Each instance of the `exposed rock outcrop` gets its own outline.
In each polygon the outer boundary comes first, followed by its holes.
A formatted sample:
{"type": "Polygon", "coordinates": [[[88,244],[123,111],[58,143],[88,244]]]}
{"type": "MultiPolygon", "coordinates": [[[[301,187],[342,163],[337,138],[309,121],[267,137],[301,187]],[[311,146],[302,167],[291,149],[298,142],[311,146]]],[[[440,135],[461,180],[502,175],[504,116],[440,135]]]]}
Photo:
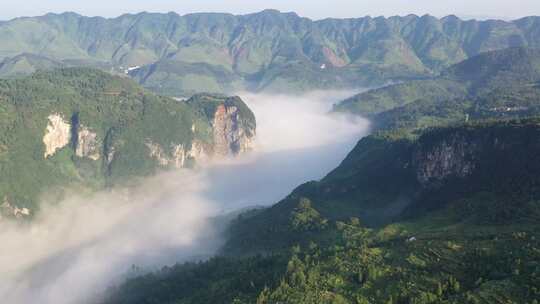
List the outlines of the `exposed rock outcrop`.
{"type": "Polygon", "coordinates": [[[31,214],[31,210],[27,208],[20,208],[16,206],[13,206],[5,196],[2,205],[0,205],[0,217],[3,215],[9,217],[21,218],[30,216],[31,214]]]}
{"type": "Polygon", "coordinates": [[[89,158],[93,160],[100,160],[100,147],[97,138],[97,134],[91,131],[87,127],[80,126],[77,132],[78,140],[77,138],[76,153],[77,157],[84,157],[89,158]]]}
{"type": "Polygon", "coordinates": [[[97,134],[86,127],[82,126],[74,126],[69,122],[65,120],[61,114],[55,113],[48,116],[48,123],[43,141],[45,148],[44,158],[46,158],[55,154],[57,150],[61,149],[76,140],[75,145],[75,154],[79,157],[85,157],[94,160],[98,160],[100,157],[100,147],[97,138],[97,134]]]}
{"type": "Polygon", "coordinates": [[[107,151],[105,157],[106,155],[106,163],[108,167],[112,162],[114,159],[116,151],[116,148],[113,146],[111,146],[107,151]]]}
{"type": "Polygon", "coordinates": [[[150,156],[158,161],[158,164],[163,167],[173,167],[178,169],[186,167],[187,161],[190,159],[198,162],[210,157],[210,156],[203,144],[198,141],[194,141],[190,149],[188,150],[181,144],[171,144],[171,149],[165,149],[158,144],[154,143],[150,140],[147,140],[146,145],[150,152],[150,156]]]}
{"type": "MultiPolygon", "coordinates": [[[[145,144],[149,151],[149,157],[156,159],[160,166],[180,168],[186,167],[187,161],[191,159],[196,162],[212,158],[220,158],[237,155],[252,149],[253,141],[255,134],[255,125],[253,115],[241,100],[237,97],[224,97],[209,95],[201,95],[196,97],[200,107],[204,108],[209,119],[211,129],[199,130],[192,124],[190,130],[194,137],[190,144],[179,144],[173,142],[165,146],[159,145],[150,138],[145,140],[145,144]],[[211,136],[210,141],[203,141],[197,138],[199,131],[211,136]]],[[[111,164],[117,151],[119,143],[114,140],[108,132],[106,140],[99,140],[98,134],[79,122],[78,112],[74,115],[71,121],[66,121],[61,114],[53,113],[48,118],[48,124],[43,141],[45,145],[45,158],[54,155],[60,149],[71,144],[77,157],[90,159],[96,161],[104,155],[106,167],[111,164]]]]}
{"type": "Polygon", "coordinates": [[[163,166],[167,166],[169,163],[169,159],[167,158],[163,149],[160,145],[156,144],[151,141],[149,141],[145,143],[148,148],[150,152],[150,157],[155,158],[158,162],[159,164],[163,166]]]}
{"type": "Polygon", "coordinates": [[[186,152],[183,146],[184,145],[178,144],[180,145],[174,145],[172,151],[172,157],[171,162],[174,166],[176,168],[181,168],[185,166],[186,160],[186,152]]]}
{"type": "Polygon", "coordinates": [[[48,124],[46,128],[46,132],[43,138],[43,142],[45,146],[45,150],[44,157],[46,158],[55,154],[57,150],[61,149],[70,143],[71,137],[71,127],[70,123],[65,121],[62,115],[57,113],[55,113],[48,116],[48,124]]]}
{"type": "MultiPolygon", "coordinates": [[[[145,143],[149,151],[149,156],[157,160],[160,166],[180,168],[185,167],[187,160],[191,159],[198,162],[213,158],[222,158],[237,155],[252,150],[255,133],[255,128],[246,123],[241,111],[233,102],[239,102],[235,98],[234,101],[223,99],[223,102],[216,104],[213,112],[207,113],[211,119],[211,125],[212,143],[206,143],[196,139],[193,140],[189,148],[184,145],[180,144],[171,143],[169,147],[163,147],[149,139],[145,143]]],[[[216,97],[208,96],[210,102],[215,102],[216,97]]],[[[196,131],[195,125],[192,125],[191,131],[194,135],[196,131]]]]}
{"type": "Polygon", "coordinates": [[[453,176],[463,178],[472,173],[475,168],[475,156],[478,149],[477,145],[468,141],[463,137],[458,134],[454,135],[430,147],[426,150],[422,149],[418,149],[415,154],[413,162],[415,163],[417,179],[421,184],[425,184],[431,181],[440,181],[448,177],[453,176]]]}
{"type": "Polygon", "coordinates": [[[190,129],[193,139],[190,144],[171,143],[166,146],[156,144],[151,139],[147,139],[145,144],[149,150],[149,156],[157,160],[160,165],[166,167],[173,166],[177,168],[185,167],[189,159],[198,162],[209,159],[235,156],[253,149],[253,144],[256,131],[256,124],[254,115],[239,97],[229,97],[211,94],[198,94],[185,101],[201,110],[199,112],[208,118],[210,125],[200,127],[192,124],[190,129]]]}
{"type": "Polygon", "coordinates": [[[194,140],[192,143],[191,148],[188,152],[187,155],[197,161],[198,160],[203,160],[207,158],[208,156],[208,152],[206,152],[205,146],[202,142],[198,140],[194,140]]]}
{"type": "Polygon", "coordinates": [[[252,149],[253,136],[254,130],[246,130],[245,126],[242,125],[242,122],[238,108],[234,105],[220,104],[215,111],[213,123],[214,151],[215,155],[222,156],[236,155],[248,151],[252,149]]]}

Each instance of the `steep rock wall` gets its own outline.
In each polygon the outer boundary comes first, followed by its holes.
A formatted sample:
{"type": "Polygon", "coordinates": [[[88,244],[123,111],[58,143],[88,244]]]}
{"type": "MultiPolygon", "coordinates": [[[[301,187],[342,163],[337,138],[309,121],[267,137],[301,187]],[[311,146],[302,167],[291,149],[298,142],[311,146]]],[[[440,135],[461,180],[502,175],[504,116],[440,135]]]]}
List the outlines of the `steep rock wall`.
{"type": "Polygon", "coordinates": [[[213,127],[214,147],[214,151],[217,156],[224,156],[235,155],[246,152],[252,149],[253,136],[254,130],[246,130],[240,121],[242,121],[240,113],[236,106],[229,106],[225,104],[221,104],[217,108],[214,114],[213,127]]]}
{"type": "Polygon", "coordinates": [[[456,133],[451,136],[441,141],[426,149],[421,147],[417,149],[413,156],[413,162],[416,168],[416,175],[419,182],[424,185],[430,182],[436,181],[441,181],[451,176],[463,178],[471,174],[475,168],[476,164],[477,151],[482,148],[477,143],[468,141],[466,138],[456,133]]]}
{"type": "Polygon", "coordinates": [[[88,128],[83,126],[80,126],[77,131],[77,136],[76,155],[79,157],[85,157],[94,160],[100,160],[100,145],[97,138],[97,133],[93,132],[88,128]]]}
{"type": "Polygon", "coordinates": [[[71,137],[71,127],[70,123],[65,120],[62,115],[57,113],[54,113],[48,116],[48,124],[46,128],[44,138],[43,136],[43,141],[45,148],[44,158],[50,157],[56,153],[56,151],[64,147],[70,143],[71,137]]]}
{"type": "MultiPolygon", "coordinates": [[[[211,142],[209,143],[194,138],[190,145],[171,143],[168,147],[164,147],[148,139],[145,144],[149,151],[149,156],[157,160],[158,164],[163,167],[170,167],[181,168],[186,166],[188,160],[199,162],[211,159],[217,159],[236,156],[249,151],[253,149],[253,144],[256,132],[255,128],[245,123],[246,117],[243,117],[242,112],[236,105],[227,102],[223,102],[216,105],[209,115],[211,119],[211,142]]],[[[193,124],[190,131],[195,135],[197,131],[193,124]]]]}

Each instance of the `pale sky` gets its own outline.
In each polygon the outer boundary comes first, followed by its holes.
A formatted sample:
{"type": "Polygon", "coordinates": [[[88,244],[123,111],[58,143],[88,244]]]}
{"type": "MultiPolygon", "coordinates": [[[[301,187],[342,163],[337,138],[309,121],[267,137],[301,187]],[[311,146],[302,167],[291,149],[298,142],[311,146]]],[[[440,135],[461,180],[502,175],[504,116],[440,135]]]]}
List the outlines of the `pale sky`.
{"type": "Polygon", "coordinates": [[[135,13],[143,11],[156,12],[166,12],[173,11],[181,15],[196,12],[227,12],[237,14],[242,14],[256,12],[267,8],[271,8],[286,12],[293,11],[300,15],[314,19],[322,19],[328,17],[359,17],[367,15],[380,16],[405,15],[411,13],[422,15],[427,13],[436,16],[442,16],[453,14],[460,16],[481,18],[492,17],[511,19],[533,15],[540,15],[540,0],[264,0],[229,0],[225,1],[211,0],[23,0],[0,0],[0,20],[5,20],[17,17],[42,15],[48,12],[58,12],[73,11],[83,15],[113,17],[126,13],[135,13]]]}

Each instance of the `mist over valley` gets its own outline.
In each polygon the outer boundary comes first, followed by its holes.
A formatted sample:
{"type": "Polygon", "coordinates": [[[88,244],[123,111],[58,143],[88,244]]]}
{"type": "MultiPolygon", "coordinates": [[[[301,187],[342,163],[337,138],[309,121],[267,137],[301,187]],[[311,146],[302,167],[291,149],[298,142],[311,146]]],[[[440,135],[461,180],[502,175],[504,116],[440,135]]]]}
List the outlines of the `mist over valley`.
{"type": "Polygon", "coordinates": [[[356,3],[338,0],[316,20],[303,16],[329,4],[307,3],[298,13],[289,11],[300,3],[251,3],[207,1],[168,3],[171,12],[140,12],[142,3],[113,4],[128,12],[116,17],[88,16],[75,12],[58,13],[58,6],[87,13],[90,3],[109,16],[120,8],[84,0],[41,3],[39,7],[0,3],[3,15],[47,9],[51,14],[0,21],[0,304],[539,304],[540,284],[540,16],[511,17],[536,9],[530,0],[514,3],[496,0],[487,7],[479,2],[441,3],[370,1],[356,3]],[[270,9],[249,13],[250,8],[275,4],[288,12],[270,9]],[[459,18],[468,15],[504,16],[503,20],[459,18]],[[330,18],[335,10],[345,10],[352,18],[330,18]],[[398,16],[370,16],[380,11],[398,11],[398,16]],[[200,12],[184,14],[194,4],[200,12]]]}
{"type": "Polygon", "coordinates": [[[31,223],[19,223],[3,220],[0,224],[0,241],[3,245],[0,268],[4,270],[0,276],[1,283],[0,297],[11,303],[26,303],[38,297],[42,303],[79,303],[90,299],[129,274],[141,273],[183,261],[206,259],[215,253],[223,243],[224,218],[229,213],[255,207],[268,206],[283,198],[300,184],[323,177],[328,171],[338,165],[360,137],[368,134],[369,124],[367,120],[340,114],[328,114],[339,96],[349,96],[350,92],[326,92],[322,91],[300,96],[240,94],[257,117],[257,136],[253,151],[228,159],[219,159],[202,163],[195,168],[159,173],[153,177],[139,179],[129,188],[115,188],[88,195],[70,194],[59,203],[43,206],[31,223]]]}

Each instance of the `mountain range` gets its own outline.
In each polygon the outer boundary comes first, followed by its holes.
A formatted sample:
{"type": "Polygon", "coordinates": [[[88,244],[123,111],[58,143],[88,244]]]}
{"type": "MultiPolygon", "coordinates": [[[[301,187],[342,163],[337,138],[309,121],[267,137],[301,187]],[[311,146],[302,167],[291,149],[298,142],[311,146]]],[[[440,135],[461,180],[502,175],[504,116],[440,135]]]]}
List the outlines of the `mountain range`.
{"type": "Polygon", "coordinates": [[[540,135],[538,113],[539,51],[531,48],[510,48],[480,54],[450,67],[434,78],[408,81],[365,92],[337,104],[335,110],[368,116],[374,123],[374,133],[361,139],[340,165],[321,180],[302,184],[274,206],[242,213],[229,227],[226,243],[218,256],[205,262],[179,264],[128,280],[110,291],[103,302],[112,304],[159,303],[374,303],[441,303],[450,304],[473,303],[536,303],[540,295],[539,234],[539,194],[538,139],[540,135]]]}
{"type": "Polygon", "coordinates": [[[235,155],[248,150],[256,133],[256,117],[241,99],[216,93],[240,90],[294,92],[311,89],[377,87],[335,104],[334,111],[370,118],[374,133],[361,139],[341,164],[320,180],[307,182],[271,207],[248,210],[235,217],[226,231],[226,241],[217,256],[207,260],[167,266],[152,273],[130,276],[94,302],[101,304],[182,303],[413,304],[443,303],[537,304],[540,297],[540,98],[540,16],[511,21],[463,21],[453,15],[439,19],[429,16],[310,20],[294,14],[270,10],[241,16],[226,14],[150,14],[124,15],[116,18],[84,17],[73,13],[0,21],[0,75],[0,113],[0,214],[31,220],[44,191],[58,201],[65,188],[92,190],[128,183],[134,177],[149,175],[161,170],[189,167],[214,156],[235,155]],[[178,97],[195,94],[188,99],[164,97],[155,92],[178,97]]]}
{"type": "Polygon", "coordinates": [[[298,91],[313,89],[362,87],[378,85],[403,79],[431,77],[447,67],[483,52],[517,46],[540,47],[540,17],[528,17],[513,21],[465,21],[451,15],[440,19],[430,16],[416,16],[311,20],[292,13],[283,13],[273,10],[266,10],[261,12],[247,15],[216,14],[204,13],[181,16],[174,13],[162,14],[153,13],[127,14],[116,18],[86,17],[74,13],[50,14],[38,17],[18,18],[0,23],[0,39],[5,42],[0,46],[0,76],[12,76],[58,65],[98,67],[110,71],[131,76],[144,86],[168,95],[185,96],[201,91],[228,93],[239,90],[298,91]]]}

